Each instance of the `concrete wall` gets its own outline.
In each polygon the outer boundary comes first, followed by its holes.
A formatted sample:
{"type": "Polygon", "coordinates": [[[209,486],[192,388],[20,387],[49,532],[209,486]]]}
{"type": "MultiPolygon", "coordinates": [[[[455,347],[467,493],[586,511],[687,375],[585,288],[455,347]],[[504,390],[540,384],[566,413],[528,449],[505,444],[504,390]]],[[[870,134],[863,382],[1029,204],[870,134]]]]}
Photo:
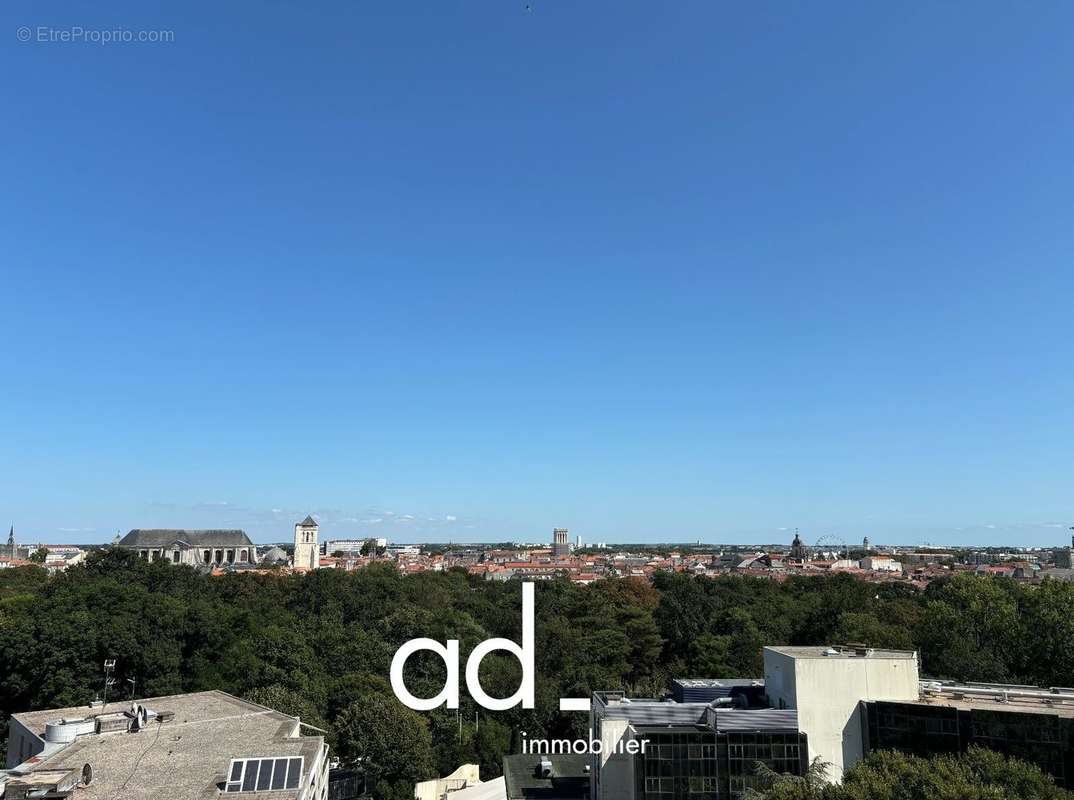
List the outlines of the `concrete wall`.
{"type": "Polygon", "coordinates": [[[595,735],[601,742],[601,753],[592,757],[596,765],[591,771],[591,797],[595,800],[632,800],[635,796],[634,763],[635,756],[621,751],[627,741],[634,739],[628,720],[611,720],[605,719],[600,722],[599,734],[595,735]]]}
{"type": "Polygon", "coordinates": [[[860,700],[916,700],[918,696],[918,664],[916,658],[889,658],[877,656],[850,656],[810,657],[790,656],[765,648],[764,655],[767,692],[774,707],[797,708],[799,729],[807,735],[810,761],[817,757],[830,764],[828,775],[831,780],[840,780],[844,771],[863,757],[863,724],[860,700]]]}
{"type": "Polygon", "coordinates": [[[478,764],[463,764],[450,774],[442,778],[416,783],[414,789],[414,800],[440,800],[446,792],[457,790],[465,786],[473,786],[481,783],[480,778],[480,768],[478,764]]]}
{"type": "Polygon", "coordinates": [[[8,721],[8,738],[5,767],[10,769],[23,762],[31,756],[40,753],[44,748],[44,741],[17,720],[13,718],[8,721]]]}

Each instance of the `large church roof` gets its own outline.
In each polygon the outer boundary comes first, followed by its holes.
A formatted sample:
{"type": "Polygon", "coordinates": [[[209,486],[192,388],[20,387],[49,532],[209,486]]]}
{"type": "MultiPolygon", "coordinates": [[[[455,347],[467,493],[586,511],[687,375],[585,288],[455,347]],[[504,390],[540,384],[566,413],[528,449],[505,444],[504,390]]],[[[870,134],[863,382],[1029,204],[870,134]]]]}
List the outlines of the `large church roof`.
{"type": "Polygon", "coordinates": [[[235,529],[205,529],[197,530],[175,529],[133,529],[121,539],[118,545],[126,547],[155,548],[166,547],[177,541],[196,547],[233,547],[252,546],[251,540],[243,530],[235,529]]]}
{"type": "Polygon", "coordinates": [[[307,516],[300,524],[299,522],[299,527],[317,527],[318,523],[313,519],[311,515],[307,515],[307,516]]]}

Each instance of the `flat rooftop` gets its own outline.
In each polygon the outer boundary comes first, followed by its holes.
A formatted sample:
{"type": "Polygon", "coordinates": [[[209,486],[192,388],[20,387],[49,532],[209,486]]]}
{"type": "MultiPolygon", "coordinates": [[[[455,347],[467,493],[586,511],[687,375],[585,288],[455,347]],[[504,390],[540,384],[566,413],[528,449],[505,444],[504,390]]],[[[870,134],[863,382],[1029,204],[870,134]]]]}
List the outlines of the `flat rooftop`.
{"type": "Polygon", "coordinates": [[[1074,697],[1067,695],[1054,698],[1009,696],[1006,701],[999,697],[966,695],[954,696],[950,693],[936,694],[925,692],[915,701],[903,701],[913,705],[950,708],[965,711],[994,711],[999,712],[1040,714],[1074,719],[1074,697]]]}
{"type": "Polygon", "coordinates": [[[531,798],[545,800],[587,800],[589,793],[589,755],[561,754],[546,755],[515,754],[505,756],[503,760],[504,776],[508,800],[521,800],[531,798]],[[542,758],[551,762],[552,772],[551,777],[545,778],[537,775],[537,767],[542,758]]]}
{"type": "Polygon", "coordinates": [[[671,683],[676,684],[684,688],[709,688],[749,686],[764,686],[764,678],[732,678],[720,679],[698,678],[673,678],[671,683]]]}
{"type": "Polygon", "coordinates": [[[911,660],[916,659],[917,655],[915,651],[891,650],[868,648],[863,653],[845,646],[841,649],[837,646],[833,647],[817,646],[766,646],[764,649],[790,657],[797,658],[860,659],[864,658],[879,659],[898,659],[911,660]]]}
{"type": "MultiPolygon", "coordinates": [[[[29,762],[34,765],[29,775],[45,770],[79,770],[88,763],[93,771],[93,782],[76,790],[79,800],[197,800],[219,797],[231,758],[304,757],[303,784],[324,743],[321,736],[289,737],[295,726],[295,718],[218,691],[205,692],[143,699],[136,701],[154,712],[172,712],[175,716],[165,723],[150,719],[145,729],[136,733],[121,732],[84,735],[57,751],[48,750],[29,762]]],[[[96,708],[86,706],[17,713],[13,718],[43,739],[46,722],[63,718],[72,720],[129,710],[129,701],[96,708]]],[[[296,800],[300,790],[279,790],[236,794],[244,800],[296,800]]]]}

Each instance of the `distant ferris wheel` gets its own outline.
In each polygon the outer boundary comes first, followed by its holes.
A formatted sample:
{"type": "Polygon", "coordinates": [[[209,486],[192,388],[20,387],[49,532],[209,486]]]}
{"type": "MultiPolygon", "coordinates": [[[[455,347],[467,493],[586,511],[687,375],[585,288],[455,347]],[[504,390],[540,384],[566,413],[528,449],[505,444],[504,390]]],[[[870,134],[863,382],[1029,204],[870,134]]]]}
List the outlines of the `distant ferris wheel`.
{"type": "Polygon", "coordinates": [[[848,558],[848,547],[846,541],[837,536],[828,534],[821,536],[814,546],[815,553],[832,554],[836,554],[844,558],[848,558]]]}

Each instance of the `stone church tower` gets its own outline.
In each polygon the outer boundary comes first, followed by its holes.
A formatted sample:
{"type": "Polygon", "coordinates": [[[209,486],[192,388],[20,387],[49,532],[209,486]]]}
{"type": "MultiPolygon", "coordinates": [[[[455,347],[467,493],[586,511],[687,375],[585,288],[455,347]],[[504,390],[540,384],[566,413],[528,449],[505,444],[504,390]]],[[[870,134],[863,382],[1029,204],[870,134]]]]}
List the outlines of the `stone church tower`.
{"type": "Polygon", "coordinates": [[[313,569],[319,566],[318,526],[312,516],[307,516],[303,521],[295,525],[293,565],[296,568],[313,569]]]}

